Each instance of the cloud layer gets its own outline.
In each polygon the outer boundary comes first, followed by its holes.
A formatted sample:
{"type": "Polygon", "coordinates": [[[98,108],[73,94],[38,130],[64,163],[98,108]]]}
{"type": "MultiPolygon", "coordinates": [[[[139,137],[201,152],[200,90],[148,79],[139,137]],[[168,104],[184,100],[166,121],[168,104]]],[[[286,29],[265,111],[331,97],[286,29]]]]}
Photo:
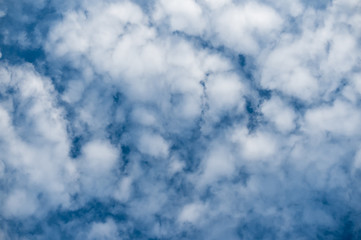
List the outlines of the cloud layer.
{"type": "Polygon", "coordinates": [[[298,1],[174,0],[32,1],[24,0],[0,2],[0,239],[153,239],[361,239],[361,192],[359,187],[361,174],[361,133],[358,128],[361,121],[361,44],[361,5],[358,0],[298,1]]]}

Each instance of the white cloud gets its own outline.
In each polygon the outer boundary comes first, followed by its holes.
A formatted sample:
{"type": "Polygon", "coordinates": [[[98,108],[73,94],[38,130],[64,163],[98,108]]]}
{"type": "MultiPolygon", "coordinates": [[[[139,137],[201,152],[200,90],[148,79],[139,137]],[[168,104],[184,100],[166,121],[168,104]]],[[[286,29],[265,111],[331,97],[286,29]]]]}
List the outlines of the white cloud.
{"type": "Polygon", "coordinates": [[[353,90],[357,90],[356,91],[360,96],[361,92],[361,73],[360,73],[353,75],[351,78],[351,86],[353,90]]]}
{"type": "MultiPolygon", "coordinates": [[[[223,178],[227,178],[232,177],[236,170],[236,160],[231,151],[231,150],[226,148],[222,146],[217,146],[221,144],[217,143],[212,146],[204,160],[202,173],[198,182],[199,185],[202,186],[215,182],[223,178]]],[[[196,176],[198,178],[200,177],[196,176]]]]}
{"type": "Polygon", "coordinates": [[[127,201],[130,197],[131,193],[131,189],[132,179],[129,177],[125,177],[119,182],[118,186],[118,190],[117,188],[114,194],[115,199],[122,202],[127,201]]]}
{"type": "Polygon", "coordinates": [[[117,148],[113,146],[106,140],[93,140],[83,146],[81,159],[79,159],[77,166],[79,172],[80,190],[86,193],[84,197],[86,198],[91,197],[95,197],[102,198],[107,197],[113,194],[116,189],[117,174],[118,174],[117,168],[120,164],[120,154],[117,148]]]}
{"type": "Polygon", "coordinates": [[[359,149],[356,153],[354,158],[352,172],[354,174],[359,171],[361,170],[361,150],[359,149]]]}
{"type": "Polygon", "coordinates": [[[15,190],[7,196],[6,200],[2,208],[3,212],[6,217],[20,217],[18,218],[30,216],[36,212],[38,207],[39,207],[33,195],[33,194],[23,190],[15,190]]]}
{"type": "Polygon", "coordinates": [[[185,165],[184,161],[180,160],[178,157],[172,156],[170,161],[168,170],[171,175],[181,172],[182,172],[183,168],[184,170],[185,165]]]}
{"type": "Polygon", "coordinates": [[[321,106],[315,109],[311,109],[306,113],[305,118],[305,129],[310,134],[322,132],[328,132],[340,135],[350,136],[357,135],[358,124],[361,119],[360,112],[351,105],[346,102],[341,101],[337,100],[331,106],[321,106]]]}
{"type": "Polygon", "coordinates": [[[240,51],[249,54],[256,54],[259,50],[259,43],[261,38],[275,38],[274,34],[278,32],[283,22],[280,16],[271,8],[263,4],[252,2],[248,2],[241,5],[229,5],[223,9],[216,11],[212,17],[212,22],[214,25],[214,31],[211,30],[211,36],[215,35],[216,43],[224,45],[236,51],[240,51]]]}
{"type": "Polygon", "coordinates": [[[239,129],[235,129],[232,135],[232,139],[235,143],[239,144],[239,151],[241,155],[247,159],[252,160],[270,161],[274,161],[272,157],[277,151],[277,141],[273,137],[273,136],[265,132],[248,133],[248,130],[240,128],[239,129]]]}
{"type": "Polygon", "coordinates": [[[207,90],[207,94],[211,111],[213,110],[217,112],[231,109],[238,106],[241,107],[243,106],[242,91],[244,91],[244,87],[242,85],[241,79],[237,75],[233,74],[229,74],[225,73],[226,74],[219,74],[211,75],[208,79],[206,86],[207,90]]]}
{"type": "Polygon", "coordinates": [[[146,126],[152,126],[157,125],[157,121],[158,123],[156,116],[154,116],[154,114],[148,110],[144,108],[137,108],[132,111],[132,117],[134,121],[146,126]]]}
{"type": "Polygon", "coordinates": [[[16,67],[7,65],[1,65],[0,70],[2,77],[0,83],[3,90],[2,94],[7,97],[1,102],[0,111],[2,118],[0,122],[1,133],[0,135],[3,161],[7,170],[5,178],[11,177],[23,179],[22,181],[16,181],[11,184],[13,195],[10,195],[7,201],[8,209],[8,216],[13,213],[28,215],[34,214],[41,215],[45,211],[60,206],[65,207],[69,206],[70,196],[74,191],[75,187],[74,183],[75,179],[74,175],[76,171],[71,167],[75,164],[68,158],[69,145],[62,110],[57,107],[53,93],[53,89],[48,79],[42,77],[36,73],[31,65],[21,65],[16,67]],[[49,200],[40,211],[34,212],[38,204],[37,194],[42,194],[49,200]],[[20,206],[29,197],[29,208],[20,206]],[[15,92],[12,96],[7,91],[13,88],[15,92]],[[22,124],[13,124],[19,121],[22,124]],[[16,116],[21,113],[21,118],[16,116]],[[19,212],[15,211],[18,206],[19,212]],[[15,175],[11,176],[12,171],[15,175]]]}
{"type": "Polygon", "coordinates": [[[178,221],[182,222],[180,223],[185,223],[187,222],[195,224],[199,223],[199,221],[205,213],[206,209],[206,207],[204,204],[200,203],[191,203],[184,206],[179,216],[178,221]]]}
{"type": "Polygon", "coordinates": [[[4,17],[5,15],[6,17],[6,12],[4,10],[0,10],[0,18],[4,17]]]}
{"type": "MultiPolygon", "coordinates": [[[[361,117],[359,108],[361,89],[359,81],[360,4],[353,0],[321,1],[262,1],[200,0],[170,1],[156,0],[112,1],[35,1],[23,0],[16,4],[8,3],[7,15],[2,18],[9,27],[0,27],[5,54],[0,66],[0,198],[3,235],[21,239],[25,233],[34,232],[35,238],[46,239],[61,233],[76,239],[130,239],[134,238],[177,239],[181,237],[193,239],[299,239],[311,236],[339,238],[344,229],[344,219],[355,222],[354,216],[348,213],[360,211],[357,186],[360,168],[358,123],[361,117]],[[34,59],[33,65],[16,63],[18,58],[23,61],[34,59]],[[50,8],[56,11],[49,21],[47,13],[50,8]],[[14,26],[19,22],[28,27],[14,26]],[[241,66],[238,59],[244,57],[241,66]],[[296,229],[308,229],[306,233],[296,229]],[[109,216],[120,217],[113,220],[109,216]]],[[[356,234],[358,225],[350,224],[350,231],[356,234]]]]}
{"type": "MultiPolygon", "coordinates": [[[[272,51],[269,56],[267,56],[265,65],[262,69],[262,73],[261,84],[266,88],[279,90],[289,95],[298,97],[306,101],[311,101],[319,91],[319,87],[316,78],[312,76],[309,69],[300,63],[301,57],[304,52],[304,46],[298,46],[291,40],[291,46],[287,45],[284,48],[280,43],[280,47],[272,51]]],[[[298,42],[303,44],[303,41],[298,42]]]]}
{"type": "Polygon", "coordinates": [[[119,239],[119,236],[118,236],[116,223],[111,219],[107,219],[107,221],[103,222],[96,222],[92,224],[89,232],[87,238],[88,239],[94,240],[99,239],[110,240],[119,239]]]}
{"type": "Polygon", "coordinates": [[[3,161],[0,160],[0,178],[1,180],[4,176],[5,170],[5,163],[4,165],[3,161]]]}
{"type": "Polygon", "coordinates": [[[204,1],[207,5],[207,6],[211,8],[212,10],[221,8],[232,3],[232,1],[230,0],[204,0],[204,1]]]}
{"type": "Polygon", "coordinates": [[[276,1],[271,1],[267,0],[266,2],[271,5],[275,6],[275,7],[280,14],[284,15],[288,15],[288,14],[293,17],[296,17],[303,13],[305,7],[303,2],[298,0],[292,1],[283,0],[275,2],[276,1]]]}
{"type": "Polygon", "coordinates": [[[168,156],[169,148],[168,144],[163,138],[163,137],[157,134],[149,133],[145,133],[140,136],[139,145],[139,149],[142,153],[147,154],[154,157],[166,157],[168,156]]]}
{"type": "Polygon", "coordinates": [[[96,140],[86,144],[82,149],[84,161],[84,165],[82,169],[86,168],[93,172],[100,173],[111,171],[114,168],[119,157],[119,154],[117,150],[107,142],[103,141],[96,141],[96,140]]]}
{"type": "Polygon", "coordinates": [[[183,31],[189,34],[202,34],[206,25],[203,14],[202,8],[198,5],[196,1],[192,0],[176,1],[178,0],[160,0],[157,5],[157,8],[153,16],[156,21],[160,22],[161,25],[164,22],[169,22],[170,27],[172,31],[183,31]]]}
{"type": "Polygon", "coordinates": [[[291,33],[282,34],[276,46],[264,52],[265,55],[260,58],[261,84],[266,88],[280,91],[290,96],[294,96],[309,103],[322,98],[328,99],[332,93],[336,90],[342,79],[356,64],[359,58],[355,52],[356,32],[355,20],[349,20],[355,15],[351,12],[349,13],[336,4],[334,4],[328,7],[328,12],[324,12],[322,16],[322,24],[319,24],[319,20],[316,12],[312,9],[308,9],[304,12],[298,35],[291,33]],[[343,28],[344,24],[351,26],[348,28],[343,28]]]}
{"type": "Polygon", "coordinates": [[[262,112],[274,125],[275,123],[276,128],[282,132],[288,132],[294,129],[295,128],[295,124],[296,116],[293,110],[283,102],[280,98],[276,97],[272,97],[270,100],[263,103],[262,108],[262,112]]]}

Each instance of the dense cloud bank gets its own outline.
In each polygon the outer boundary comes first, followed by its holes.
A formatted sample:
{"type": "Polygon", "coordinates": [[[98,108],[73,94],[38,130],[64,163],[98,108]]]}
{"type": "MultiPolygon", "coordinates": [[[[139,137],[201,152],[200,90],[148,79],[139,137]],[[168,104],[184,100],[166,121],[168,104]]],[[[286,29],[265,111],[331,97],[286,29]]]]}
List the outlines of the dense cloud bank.
{"type": "Polygon", "coordinates": [[[0,8],[0,239],[292,239],[361,239],[361,233],[361,62],[361,2],[357,0],[312,1],[166,0],[80,0],[76,1],[44,0],[1,0],[0,8]]]}

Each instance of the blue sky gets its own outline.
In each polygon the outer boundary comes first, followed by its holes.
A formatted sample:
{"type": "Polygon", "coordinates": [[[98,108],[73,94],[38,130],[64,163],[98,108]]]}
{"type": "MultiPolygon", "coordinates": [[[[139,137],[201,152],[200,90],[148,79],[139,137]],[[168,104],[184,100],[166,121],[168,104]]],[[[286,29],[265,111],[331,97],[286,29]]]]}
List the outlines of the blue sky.
{"type": "Polygon", "coordinates": [[[361,239],[361,132],[359,128],[361,120],[361,3],[357,0],[311,1],[229,0],[79,0],[75,1],[41,0],[0,0],[0,240],[85,239],[361,239]]]}

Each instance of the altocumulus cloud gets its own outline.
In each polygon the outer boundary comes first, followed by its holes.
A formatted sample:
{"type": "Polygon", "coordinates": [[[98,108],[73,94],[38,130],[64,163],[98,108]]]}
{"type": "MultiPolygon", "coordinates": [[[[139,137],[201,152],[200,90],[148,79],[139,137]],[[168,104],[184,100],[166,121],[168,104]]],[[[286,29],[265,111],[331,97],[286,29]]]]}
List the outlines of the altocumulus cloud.
{"type": "Polygon", "coordinates": [[[361,130],[361,3],[357,0],[288,1],[188,0],[80,0],[74,1],[46,0],[1,0],[0,5],[0,239],[251,239],[361,239],[361,130]]]}

